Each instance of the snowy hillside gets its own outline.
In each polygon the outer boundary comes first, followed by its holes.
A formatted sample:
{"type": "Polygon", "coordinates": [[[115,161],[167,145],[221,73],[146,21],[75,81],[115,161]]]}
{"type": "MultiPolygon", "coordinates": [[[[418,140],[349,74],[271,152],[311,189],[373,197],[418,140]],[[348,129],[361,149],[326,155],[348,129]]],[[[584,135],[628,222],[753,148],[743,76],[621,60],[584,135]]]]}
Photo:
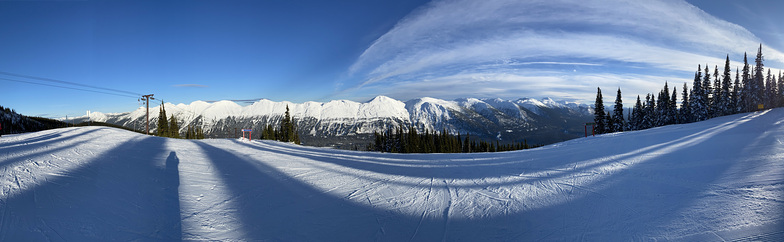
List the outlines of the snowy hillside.
{"type": "Polygon", "coordinates": [[[65,123],[55,120],[37,117],[29,117],[16,113],[14,110],[0,106],[0,135],[38,131],[48,129],[61,127],[65,126],[65,123]]]}
{"type": "MultiPolygon", "coordinates": [[[[331,101],[326,103],[312,102],[299,103],[277,102],[262,99],[248,106],[241,106],[230,101],[224,101],[209,103],[198,101],[188,104],[164,104],[168,116],[175,115],[180,123],[180,132],[184,133],[188,126],[201,126],[205,131],[206,136],[216,138],[237,137],[235,130],[249,128],[260,130],[262,126],[270,124],[277,127],[287,105],[298,127],[304,144],[312,144],[327,137],[370,137],[375,132],[383,132],[391,128],[412,125],[422,131],[426,129],[432,131],[445,129],[452,133],[471,134],[474,138],[495,139],[500,136],[502,141],[519,142],[526,138],[530,143],[546,144],[579,137],[583,132],[582,124],[593,119],[591,106],[564,102],[557,102],[547,98],[540,101],[532,99],[508,100],[467,98],[450,101],[426,97],[403,102],[384,96],[378,96],[364,103],[342,100],[331,101]]],[[[91,120],[116,124],[142,131],[145,126],[145,108],[140,108],[130,113],[105,114],[93,111],[90,115],[91,120]]],[[[155,106],[150,108],[151,132],[156,131],[159,107],[155,106]]],[[[87,116],[75,118],[77,122],[86,121],[87,116]]]]}
{"type": "Polygon", "coordinates": [[[362,241],[414,241],[661,240],[716,241],[741,239],[783,241],[784,231],[784,108],[723,117],[703,122],[583,138],[531,150],[497,153],[447,154],[386,154],[335,150],[277,143],[223,139],[193,141],[151,137],[116,129],[100,127],[68,128],[0,137],[0,241],[187,240],[362,241]]]}

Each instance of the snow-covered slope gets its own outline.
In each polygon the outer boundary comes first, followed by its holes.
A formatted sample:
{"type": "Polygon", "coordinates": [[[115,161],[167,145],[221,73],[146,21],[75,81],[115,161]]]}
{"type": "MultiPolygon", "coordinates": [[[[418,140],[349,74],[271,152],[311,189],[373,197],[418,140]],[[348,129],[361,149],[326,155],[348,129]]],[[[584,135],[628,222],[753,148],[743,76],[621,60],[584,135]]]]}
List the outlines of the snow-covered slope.
{"type": "Polygon", "coordinates": [[[355,241],[499,241],[578,240],[601,241],[655,240],[713,241],[734,240],[784,241],[784,108],[717,118],[703,122],[583,138],[530,150],[500,153],[468,154],[387,154],[347,151],[300,146],[267,141],[215,140],[184,140],[145,136],[117,129],[99,127],[69,128],[4,136],[0,140],[0,241],[190,240],[355,241]]]}
{"type": "MultiPolygon", "coordinates": [[[[272,101],[263,99],[244,107],[229,101],[223,101],[212,103],[197,101],[190,104],[164,104],[167,115],[177,116],[181,133],[185,132],[189,126],[199,126],[203,128],[207,137],[234,137],[234,130],[250,128],[259,130],[268,123],[277,128],[287,105],[299,129],[304,143],[309,144],[315,139],[323,139],[324,137],[369,135],[375,132],[384,132],[391,128],[411,125],[420,130],[441,131],[445,129],[451,133],[469,133],[476,138],[494,139],[502,136],[502,140],[519,141],[526,139],[532,143],[551,143],[578,137],[583,131],[582,123],[592,120],[592,113],[588,105],[570,104],[554,101],[548,98],[539,101],[532,99],[523,99],[516,101],[497,99],[483,99],[467,98],[450,101],[433,98],[421,98],[403,102],[384,96],[379,96],[362,103],[344,100],[337,100],[324,103],[314,102],[297,103],[272,101]]],[[[145,109],[141,108],[129,113],[107,114],[92,111],[91,116],[92,121],[106,122],[141,130],[145,127],[145,109]]],[[[150,119],[151,131],[156,132],[159,106],[150,107],[150,119]]],[[[77,118],[77,122],[86,121],[86,117],[77,118]]]]}

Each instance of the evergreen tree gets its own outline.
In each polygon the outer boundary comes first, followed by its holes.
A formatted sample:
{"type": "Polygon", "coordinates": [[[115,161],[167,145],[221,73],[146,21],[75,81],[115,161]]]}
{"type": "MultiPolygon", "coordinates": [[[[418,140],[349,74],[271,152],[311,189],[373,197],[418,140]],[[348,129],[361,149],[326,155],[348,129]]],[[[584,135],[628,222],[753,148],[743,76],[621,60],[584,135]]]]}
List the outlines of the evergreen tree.
{"type": "Polygon", "coordinates": [[[642,129],[642,113],[643,107],[640,98],[638,94],[636,103],[633,108],[631,116],[629,121],[631,130],[638,130],[642,129]]]}
{"type": "Polygon", "coordinates": [[[721,98],[721,82],[719,78],[719,73],[717,64],[715,65],[714,74],[713,73],[714,78],[714,82],[711,94],[711,117],[716,117],[724,115],[721,107],[722,103],[721,98]]]}
{"type": "Polygon", "coordinates": [[[777,96],[777,87],[775,78],[771,73],[771,71],[769,67],[766,79],[766,83],[765,87],[766,93],[765,97],[766,101],[765,104],[766,108],[773,108],[778,103],[777,96]]]}
{"type": "Polygon", "coordinates": [[[784,107],[784,75],[780,70],[777,86],[777,94],[779,102],[778,103],[778,107],[784,107]]]}
{"type": "Polygon", "coordinates": [[[721,86],[721,90],[719,94],[720,98],[719,106],[720,110],[720,115],[727,115],[732,114],[732,106],[733,106],[731,98],[731,94],[730,90],[732,83],[731,73],[730,62],[728,54],[725,61],[725,64],[721,86]]]}
{"type": "Polygon", "coordinates": [[[189,124],[186,132],[185,140],[186,139],[192,139],[195,137],[192,135],[193,131],[192,128],[189,124]]]}
{"type": "Polygon", "coordinates": [[[678,123],[679,117],[677,107],[677,89],[673,87],[673,91],[669,102],[668,115],[669,117],[668,124],[674,124],[678,123]]]}
{"type": "Polygon", "coordinates": [[[291,142],[293,138],[292,131],[293,129],[289,112],[290,111],[288,106],[287,104],[283,119],[281,120],[278,138],[279,141],[286,142],[291,142]]]}
{"type": "Polygon", "coordinates": [[[170,136],[169,131],[169,122],[168,122],[163,101],[161,101],[162,103],[160,107],[159,114],[158,125],[157,130],[158,136],[163,137],[168,137],[170,136]]]}
{"type": "Polygon", "coordinates": [[[709,68],[707,64],[706,64],[704,77],[701,88],[701,94],[704,101],[704,119],[701,120],[706,120],[712,117],[713,115],[712,105],[711,100],[712,90],[710,77],[709,68]]]}
{"type": "Polygon", "coordinates": [[[613,128],[615,132],[620,132],[624,131],[625,123],[623,116],[623,107],[621,94],[621,90],[622,89],[618,88],[615,104],[613,117],[614,119],[613,128]]]}
{"type": "Polygon", "coordinates": [[[180,138],[179,130],[179,126],[175,117],[172,115],[170,119],[169,132],[169,137],[174,138],[180,138]]]}
{"type": "MultiPolygon", "coordinates": [[[[274,133],[274,139],[279,141],[286,142],[291,142],[296,144],[300,144],[300,141],[296,126],[292,120],[290,114],[290,110],[287,104],[284,116],[280,122],[279,130],[275,131],[271,131],[272,127],[271,125],[266,128],[263,132],[274,133]]],[[[377,149],[380,147],[374,147],[376,150],[389,152],[389,148],[390,143],[382,145],[388,146],[381,149],[377,149]]],[[[381,136],[387,136],[392,134],[387,133],[381,136]]]]}
{"type": "Polygon", "coordinates": [[[272,124],[268,123],[267,125],[263,126],[262,131],[262,138],[260,139],[271,140],[277,140],[276,133],[277,133],[275,129],[273,128],[272,124]]]}
{"type": "Polygon", "coordinates": [[[656,118],[655,111],[655,98],[652,94],[647,94],[646,97],[646,103],[644,104],[643,119],[642,129],[646,129],[650,128],[655,127],[654,124],[656,118]]]}
{"type": "Polygon", "coordinates": [[[762,49],[761,43],[755,61],[756,66],[754,68],[754,76],[752,80],[752,85],[750,89],[751,93],[750,98],[753,106],[753,110],[758,110],[757,105],[765,103],[764,102],[763,98],[764,94],[764,88],[763,61],[763,57],[761,47],[762,49]]]}
{"type": "Polygon", "coordinates": [[[691,99],[690,101],[691,117],[692,121],[702,121],[707,119],[707,112],[705,96],[702,87],[703,82],[701,81],[702,77],[701,69],[698,64],[698,71],[695,75],[693,87],[690,95],[691,99]]]}
{"type": "Polygon", "coordinates": [[[750,67],[747,60],[747,55],[748,54],[744,53],[744,65],[742,75],[742,83],[743,85],[741,90],[740,98],[741,98],[740,102],[742,103],[741,107],[744,112],[749,112],[753,111],[756,107],[752,104],[753,102],[751,97],[752,95],[752,83],[750,73],[750,67]]]}
{"type": "Polygon", "coordinates": [[[408,141],[408,145],[407,146],[409,151],[408,152],[410,153],[421,152],[421,146],[419,140],[419,135],[416,130],[413,126],[409,126],[409,131],[407,137],[408,141]]]}
{"type": "Polygon", "coordinates": [[[293,138],[292,141],[295,144],[300,145],[301,143],[297,130],[297,127],[295,123],[293,122],[292,121],[291,130],[291,134],[293,138]]]}
{"type": "Polygon", "coordinates": [[[654,126],[661,126],[666,125],[671,123],[670,109],[670,98],[668,84],[666,81],[665,83],[664,89],[659,93],[658,100],[656,103],[655,112],[656,117],[654,121],[654,126]]]}
{"type": "Polygon", "coordinates": [[[604,110],[603,100],[600,88],[597,88],[597,96],[596,98],[594,110],[595,114],[595,125],[596,133],[601,134],[605,133],[606,125],[606,114],[604,110]]]}
{"type": "Polygon", "coordinates": [[[689,90],[686,83],[685,82],[683,86],[682,97],[682,101],[680,111],[680,123],[688,123],[692,122],[692,112],[690,108],[691,106],[689,98],[689,90]]]}
{"type": "Polygon", "coordinates": [[[612,133],[617,131],[614,129],[615,125],[615,118],[611,115],[612,114],[608,111],[605,116],[606,119],[605,124],[605,133],[612,133]]]}
{"type": "Polygon", "coordinates": [[[196,130],[196,139],[204,139],[205,137],[204,138],[204,133],[201,127],[197,127],[196,130]]]}
{"type": "Polygon", "coordinates": [[[738,69],[736,67],[736,74],[735,78],[734,83],[730,97],[730,101],[729,108],[730,114],[740,113],[741,109],[741,105],[740,98],[742,88],[740,82],[738,69]]]}

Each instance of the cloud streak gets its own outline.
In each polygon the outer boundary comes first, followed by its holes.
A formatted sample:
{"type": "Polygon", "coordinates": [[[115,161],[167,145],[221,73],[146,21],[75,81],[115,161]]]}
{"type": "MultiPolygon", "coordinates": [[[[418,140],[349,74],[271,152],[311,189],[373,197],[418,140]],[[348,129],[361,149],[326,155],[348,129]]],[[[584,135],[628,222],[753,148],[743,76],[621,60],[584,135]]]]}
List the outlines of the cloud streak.
{"type": "MultiPolygon", "coordinates": [[[[729,54],[734,66],[742,65],[743,51],[749,51],[752,59],[760,40],[742,27],[716,18],[683,1],[552,1],[532,1],[496,0],[484,1],[456,0],[433,2],[406,17],[364,51],[347,71],[348,81],[342,82],[337,96],[356,96],[368,93],[382,94],[401,99],[414,98],[413,94],[445,98],[468,97],[538,97],[549,96],[568,99],[589,100],[598,84],[614,84],[625,89],[638,90],[642,93],[656,91],[666,81],[686,81],[696,69],[698,64],[723,65],[725,55],[729,54]]],[[[766,65],[780,68],[784,62],[784,54],[763,44],[766,65]]]]}

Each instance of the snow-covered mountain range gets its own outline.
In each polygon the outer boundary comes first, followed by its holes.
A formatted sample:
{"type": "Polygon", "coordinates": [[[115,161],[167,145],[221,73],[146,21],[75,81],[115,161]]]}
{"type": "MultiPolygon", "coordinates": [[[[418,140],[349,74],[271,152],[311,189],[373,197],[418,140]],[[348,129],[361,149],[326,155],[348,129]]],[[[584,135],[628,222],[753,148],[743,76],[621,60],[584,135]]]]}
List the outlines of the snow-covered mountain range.
{"type": "MultiPolygon", "coordinates": [[[[593,108],[588,105],[564,101],[558,102],[548,98],[541,100],[527,98],[515,100],[464,98],[450,101],[433,98],[420,98],[404,102],[383,96],[378,96],[366,102],[339,100],[323,103],[317,102],[294,103],[285,101],[279,102],[263,99],[247,106],[228,101],[212,102],[196,101],[189,104],[164,104],[166,114],[176,116],[180,124],[180,132],[184,133],[189,126],[201,126],[207,137],[234,137],[239,129],[253,129],[259,131],[264,125],[271,124],[276,128],[288,105],[290,114],[296,123],[304,143],[315,145],[333,145],[346,142],[351,143],[369,138],[375,132],[382,132],[392,128],[411,125],[420,130],[441,131],[445,129],[451,133],[469,134],[476,138],[506,141],[519,141],[526,139],[530,142],[543,144],[561,141],[577,137],[583,134],[583,123],[592,120],[593,108]]],[[[89,120],[116,124],[140,130],[145,128],[145,108],[141,107],[135,111],[124,113],[109,113],[91,112],[89,120]]],[[[150,107],[150,132],[155,131],[159,114],[159,106],[150,107]]],[[[76,122],[87,121],[87,116],[75,118],[76,122]]]]}

